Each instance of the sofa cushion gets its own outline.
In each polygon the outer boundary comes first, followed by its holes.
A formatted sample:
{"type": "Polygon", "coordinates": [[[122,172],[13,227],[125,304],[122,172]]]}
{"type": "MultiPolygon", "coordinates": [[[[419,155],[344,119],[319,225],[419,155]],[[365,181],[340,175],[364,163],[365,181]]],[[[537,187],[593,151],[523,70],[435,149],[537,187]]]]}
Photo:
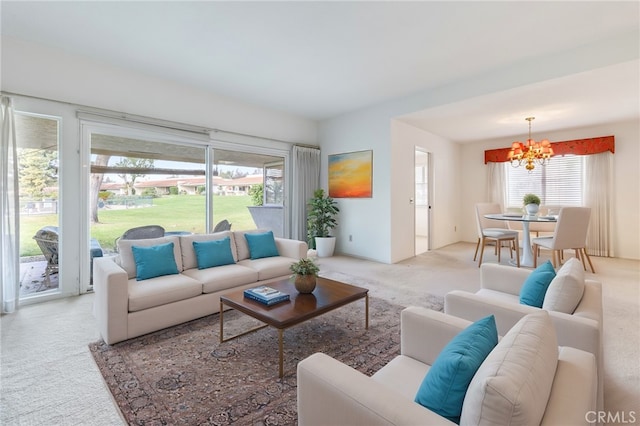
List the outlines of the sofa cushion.
{"type": "Polygon", "coordinates": [[[193,242],[218,241],[228,237],[230,238],[230,242],[231,252],[236,263],[238,259],[237,256],[236,246],[233,233],[230,231],[225,231],[221,232],[208,234],[196,234],[180,236],[181,253],[182,257],[183,270],[198,268],[197,257],[193,246],[193,242]]]}
{"type": "Polygon", "coordinates": [[[131,278],[128,282],[129,300],[129,312],[134,312],[198,296],[202,294],[202,283],[195,280],[182,274],[162,276],[142,281],[137,281],[131,278]]]}
{"type": "Polygon", "coordinates": [[[192,244],[197,258],[198,269],[205,269],[213,267],[234,264],[235,262],[231,249],[229,236],[219,240],[199,242],[195,240],[192,244]]]}
{"type": "Polygon", "coordinates": [[[467,327],[459,333],[445,346],[432,365],[424,379],[415,397],[415,401],[436,413],[454,422],[459,422],[463,404],[467,388],[477,370],[488,355],[498,342],[498,335],[494,316],[490,315],[475,322],[467,327]]]}
{"type": "Polygon", "coordinates": [[[239,264],[255,271],[258,273],[258,281],[267,280],[273,278],[285,276],[292,274],[289,268],[292,263],[296,262],[296,259],[280,256],[272,257],[253,260],[248,260],[240,261],[239,264]]]}
{"type": "Polygon", "coordinates": [[[258,233],[258,234],[267,232],[269,230],[263,229],[255,229],[257,230],[241,231],[233,231],[235,244],[236,244],[237,261],[241,261],[250,258],[250,253],[248,244],[246,239],[244,235],[248,233],[254,234],[258,233]]]}
{"type": "Polygon", "coordinates": [[[272,230],[264,233],[246,233],[244,235],[248,245],[251,259],[258,259],[277,256],[279,255],[272,230]]]}
{"type": "Polygon", "coordinates": [[[526,315],[508,332],[486,358],[471,381],[464,400],[460,424],[469,425],[492,424],[509,424],[538,425],[543,417],[553,382],[558,360],[558,349],[556,335],[551,319],[545,310],[532,314],[526,315]]]}
{"type": "Polygon", "coordinates": [[[398,355],[383,367],[371,376],[371,378],[391,389],[410,401],[414,399],[422,381],[428,372],[431,366],[406,355],[398,355]]]}
{"type": "Polygon", "coordinates": [[[520,293],[520,303],[526,305],[532,306],[540,308],[542,307],[546,291],[551,282],[556,275],[555,271],[551,262],[547,261],[542,265],[538,266],[527,278],[521,288],[520,293]]]}
{"type": "Polygon", "coordinates": [[[178,271],[183,270],[182,261],[182,257],[180,248],[179,239],[177,236],[167,236],[165,237],[137,240],[124,240],[120,239],[117,244],[119,254],[118,263],[127,273],[129,279],[135,278],[137,274],[136,266],[131,247],[135,245],[139,247],[146,247],[153,246],[170,242],[174,242],[174,257],[178,271]]]}
{"type": "Polygon", "coordinates": [[[179,273],[175,260],[174,251],[174,242],[162,244],[146,247],[132,246],[132,251],[136,267],[136,279],[139,281],[165,275],[173,275],[179,273]]]}
{"type": "Polygon", "coordinates": [[[551,282],[545,296],[542,308],[546,310],[563,312],[569,314],[573,314],[583,296],[585,288],[585,282],[584,269],[582,263],[576,258],[571,258],[561,267],[556,276],[551,282]]]}
{"type": "Polygon", "coordinates": [[[193,269],[185,270],[183,274],[203,283],[203,293],[211,293],[236,287],[247,284],[254,283],[258,280],[258,272],[249,268],[237,264],[234,264],[205,269],[193,269]]]}

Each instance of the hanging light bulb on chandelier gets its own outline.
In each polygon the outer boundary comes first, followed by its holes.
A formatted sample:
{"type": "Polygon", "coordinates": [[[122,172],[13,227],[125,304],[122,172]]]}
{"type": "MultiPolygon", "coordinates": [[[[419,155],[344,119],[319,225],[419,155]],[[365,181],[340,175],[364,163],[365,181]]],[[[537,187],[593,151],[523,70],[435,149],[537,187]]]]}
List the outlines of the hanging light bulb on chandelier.
{"type": "Polygon", "coordinates": [[[547,139],[537,142],[532,139],[531,132],[531,123],[536,117],[527,117],[526,119],[529,123],[529,135],[526,144],[519,141],[513,142],[508,154],[508,158],[514,168],[524,165],[530,174],[533,171],[536,165],[542,166],[547,164],[549,160],[554,154],[550,143],[547,139]]]}

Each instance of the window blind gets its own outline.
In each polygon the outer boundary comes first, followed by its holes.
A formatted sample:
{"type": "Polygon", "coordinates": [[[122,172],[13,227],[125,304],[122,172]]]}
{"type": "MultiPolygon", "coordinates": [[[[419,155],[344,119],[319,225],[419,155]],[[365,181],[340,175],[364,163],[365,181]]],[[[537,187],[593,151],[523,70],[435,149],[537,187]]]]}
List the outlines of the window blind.
{"type": "Polygon", "coordinates": [[[546,166],[537,166],[530,174],[523,166],[514,168],[508,162],[503,164],[506,169],[506,191],[507,195],[506,208],[517,208],[522,207],[522,201],[525,194],[532,193],[539,196],[543,205],[583,206],[584,180],[584,156],[565,155],[553,157],[546,166]]]}

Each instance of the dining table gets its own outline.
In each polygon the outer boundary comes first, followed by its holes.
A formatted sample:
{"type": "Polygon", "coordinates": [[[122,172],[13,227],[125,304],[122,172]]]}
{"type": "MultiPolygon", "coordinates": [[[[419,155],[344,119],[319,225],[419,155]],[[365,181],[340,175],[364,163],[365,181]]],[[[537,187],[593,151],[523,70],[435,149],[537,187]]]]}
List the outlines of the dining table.
{"type": "Polygon", "coordinates": [[[522,253],[520,262],[520,266],[530,267],[534,266],[534,256],[531,243],[530,234],[530,228],[529,224],[533,222],[557,222],[559,216],[555,215],[544,216],[510,213],[502,213],[498,214],[488,214],[484,215],[485,218],[490,219],[504,221],[515,221],[522,222],[523,234],[523,240],[522,253]]]}

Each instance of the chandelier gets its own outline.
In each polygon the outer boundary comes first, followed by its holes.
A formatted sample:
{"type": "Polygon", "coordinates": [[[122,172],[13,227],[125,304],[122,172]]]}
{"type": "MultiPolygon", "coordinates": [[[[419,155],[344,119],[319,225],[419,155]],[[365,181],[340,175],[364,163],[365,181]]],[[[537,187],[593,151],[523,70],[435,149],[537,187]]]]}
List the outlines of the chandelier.
{"type": "Polygon", "coordinates": [[[531,136],[531,123],[536,117],[529,117],[525,119],[529,122],[529,136],[526,144],[518,141],[513,142],[508,154],[508,158],[514,168],[524,165],[530,174],[536,166],[534,165],[545,165],[554,154],[550,142],[546,139],[539,142],[534,141],[531,136]]]}

